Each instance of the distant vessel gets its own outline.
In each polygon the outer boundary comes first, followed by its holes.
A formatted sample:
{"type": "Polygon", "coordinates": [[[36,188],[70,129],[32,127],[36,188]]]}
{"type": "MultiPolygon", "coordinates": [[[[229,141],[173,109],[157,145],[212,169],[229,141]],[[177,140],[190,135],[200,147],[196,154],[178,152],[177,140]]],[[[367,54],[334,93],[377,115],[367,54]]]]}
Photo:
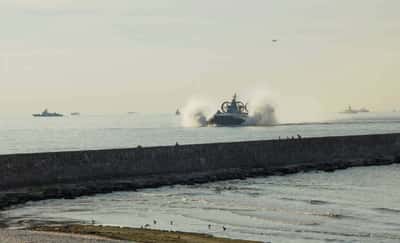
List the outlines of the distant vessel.
{"type": "Polygon", "coordinates": [[[366,108],[365,107],[357,110],[358,109],[354,109],[350,106],[348,106],[348,108],[340,113],[349,114],[365,113],[371,112],[366,108]]]}
{"type": "Polygon", "coordinates": [[[348,107],[348,108],[340,113],[349,114],[354,114],[358,113],[358,111],[351,108],[353,107],[349,106],[348,107]]]}
{"type": "Polygon", "coordinates": [[[177,109],[175,113],[177,116],[181,115],[181,113],[179,109],[177,109]]]}
{"type": "Polygon", "coordinates": [[[366,108],[362,108],[357,112],[366,113],[371,112],[366,108]]]}
{"type": "Polygon", "coordinates": [[[62,117],[63,115],[59,113],[53,112],[54,113],[48,112],[48,109],[45,109],[42,113],[38,114],[33,114],[34,117],[62,117]]]}
{"type": "Polygon", "coordinates": [[[138,112],[128,112],[128,114],[136,114],[138,112]]]}
{"type": "Polygon", "coordinates": [[[208,122],[209,124],[213,124],[219,126],[234,126],[243,124],[248,118],[248,112],[247,105],[246,105],[241,101],[237,101],[237,96],[235,93],[231,101],[226,101],[221,104],[221,108],[217,112],[208,122]]]}
{"type": "Polygon", "coordinates": [[[73,112],[69,114],[72,116],[78,116],[81,114],[78,112],[73,112]]]}

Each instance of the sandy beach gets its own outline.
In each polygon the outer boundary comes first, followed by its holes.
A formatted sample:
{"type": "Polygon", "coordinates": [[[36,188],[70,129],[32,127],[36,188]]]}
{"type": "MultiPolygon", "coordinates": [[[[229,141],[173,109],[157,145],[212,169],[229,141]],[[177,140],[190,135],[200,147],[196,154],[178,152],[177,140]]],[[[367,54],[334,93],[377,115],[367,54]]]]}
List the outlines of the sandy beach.
{"type": "Polygon", "coordinates": [[[83,235],[62,233],[46,232],[39,232],[28,230],[20,230],[0,229],[0,242],[3,243],[117,243],[134,242],[132,241],[127,241],[107,239],[105,238],[93,235],[83,235]]]}
{"type": "Polygon", "coordinates": [[[0,242],[3,243],[125,243],[129,242],[148,243],[153,242],[188,243],[256,243],[255,241],[237,240],[214,237],[210,235],[204,234],[165,231],[149,229],[140,229],[124,227],[103,226],[85,225],[73,224],[75,225],[49,226],[34,226],[30,229],[0,229],[0,242]]]}
{"type": "MultiPolygon", "coordinates": [[[[67,233],[76,236],[76,234],[81,234],[88,238],[86,239],[94,241],[78,241],[81,242],[119,242],[117,241],[100,241],[103,239],[89,238],[92,236],[99,237],[103,237],[122,240],[127,240],[131,242],[149,243],[153,242],[176,243],[256,243],[256,241],[239,240],[215,237],[207,234],[191,233],[186,232],[170,231],[136,228],[112,226],[106,226],[84,225],[74,224],[76,225],[50,226],[37,226],[32,229],[39,232],[32,233],[34,234],[38,234],[44,231],[46,236],[54,236],[46,232],[63,233],[67,233]]],[[[72,235],[65,235],[68,239],[72,235]]],[[[53,242],[51,241],[41,241],[44,242],[53,242]]],[[[73,242],[71,241],[62,241],[65,242],[73,242]]]]}

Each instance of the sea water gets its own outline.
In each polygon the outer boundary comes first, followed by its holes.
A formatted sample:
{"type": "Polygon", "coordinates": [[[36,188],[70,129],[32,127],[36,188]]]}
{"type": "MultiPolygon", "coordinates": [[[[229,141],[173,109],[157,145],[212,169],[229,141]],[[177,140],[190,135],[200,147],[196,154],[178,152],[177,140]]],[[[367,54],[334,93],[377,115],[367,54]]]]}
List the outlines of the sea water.
{"type": "Polygon", "coordinates": [[[0,117],[0,154],[79,150],[94,149],[122,148],[142,146],[156,146],[163,145],[186,144],[240,141],[286,138],[299,135],[307,137],[353,135],[400,132],[400,113],[369,113],[353,115],[340,114],[333,119],[309,123],[295,121],[291,123],[279,124],[271,126],[223,127],[182,127],[181,122],[181,117],[173,114],[138,114],[102,115],[89,115],[58,117],[49,118],[24,116],[16,117],[10,116],[0,117]]]}
{"type": "Polygon", "coordinates": [[[89,223],[93,220],[98,224],[140,227],[150,223],[150,228],[205,233],[224,237],[257,240],[276,243],[296,242],[301,243],[324,242],[400,242],[400,165],[354,168],[337,171],[332,173],[320,172],[301,173],[293,175],[225,181],[198,185],[182,186],[182,185],[140,190],[132,192],[120,192],[79,198],[72,200],[50,200],[31,203],[2,213],[3,217],[14,219],[14,224],[19,225],[31,221],[39,220],[59,222],[64,221],[80,221],[89,223]]]}

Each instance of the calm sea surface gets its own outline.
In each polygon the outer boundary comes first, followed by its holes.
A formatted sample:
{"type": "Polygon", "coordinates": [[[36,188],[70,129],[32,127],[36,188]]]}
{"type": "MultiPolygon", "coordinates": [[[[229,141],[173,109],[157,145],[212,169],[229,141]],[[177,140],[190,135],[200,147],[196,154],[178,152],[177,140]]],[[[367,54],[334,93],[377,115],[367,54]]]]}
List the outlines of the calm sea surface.
{"type": "MultiPolygon", "coordinates": [[[[219,236],[275,242],[400,242],[400,165],[377,167],[353,168],[332,173],[314,172],[279,177],[255,178],[244,180],[236,180],[189,186],[176,186],[142,190],[134,192],[121,192],[80,198],[72,200],[50,200],[32,203],[17,208],[2,212],[0,216],[12,219],[16,222],[34,220],[48,220],[57,221],[74,220],[86,222],[93,220],[98,224],[106,224],[138,227],[150,223],[151,228],[208,233],[219,236]],[[224,225],[228,230],[222,231],[224,225]]],[[[378,114],[371,113],[347,116],[341,115],[335,120],[322,123],[290,124],[268,127],[206,128],[183,128],[180,124],[179,117],[172,115],[158,115],[142,114],[111,116],[84,116],[47,119],[21,118],[0,118],[0,154],[13,153],[125,147],[175,144],[200,143],[265,139],[273,139],[300,134],[305,137],[357,134],[388,133],[400,131],[400,115],[396,113],[378,114]]]]}
{"type": "Polygon", "coordinates": [[[146,146],[181,144],[204,143],[252,140],[285,138],[299,134],[305,137],[349,135],[400,132],[400,113],[374,113],[351,115],[338,114],[336,119],[317,123],[295,123],[264,127],[233,127],[228,128],[216,127],[186,128],[181,125],[180,117],[170,114],[138,114],[109,115],[105,116],[86,115],[57,118],[11,117],[0,117],[0,154],[37,152],[60,151],[91,149],[116,148],[135,147],[139,145],[146,146]]]}

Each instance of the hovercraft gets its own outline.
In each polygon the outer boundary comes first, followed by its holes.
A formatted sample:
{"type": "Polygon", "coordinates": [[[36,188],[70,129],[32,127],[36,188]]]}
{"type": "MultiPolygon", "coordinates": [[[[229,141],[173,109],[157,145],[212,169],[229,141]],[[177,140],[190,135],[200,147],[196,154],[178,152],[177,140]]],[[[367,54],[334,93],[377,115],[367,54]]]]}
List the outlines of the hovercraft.
{"type": "Polygon", "coordinates": [[[237,101],[237,96],[235,93],[231,101],[226,101],[221,104],[220,110],[219,110],[208,120],[208,124],[210,125],[223,126],[237,126],[241,125],[247,121],[248,117],[248,112],[247,105],[246,105],[241,101],[237,101]]]}

